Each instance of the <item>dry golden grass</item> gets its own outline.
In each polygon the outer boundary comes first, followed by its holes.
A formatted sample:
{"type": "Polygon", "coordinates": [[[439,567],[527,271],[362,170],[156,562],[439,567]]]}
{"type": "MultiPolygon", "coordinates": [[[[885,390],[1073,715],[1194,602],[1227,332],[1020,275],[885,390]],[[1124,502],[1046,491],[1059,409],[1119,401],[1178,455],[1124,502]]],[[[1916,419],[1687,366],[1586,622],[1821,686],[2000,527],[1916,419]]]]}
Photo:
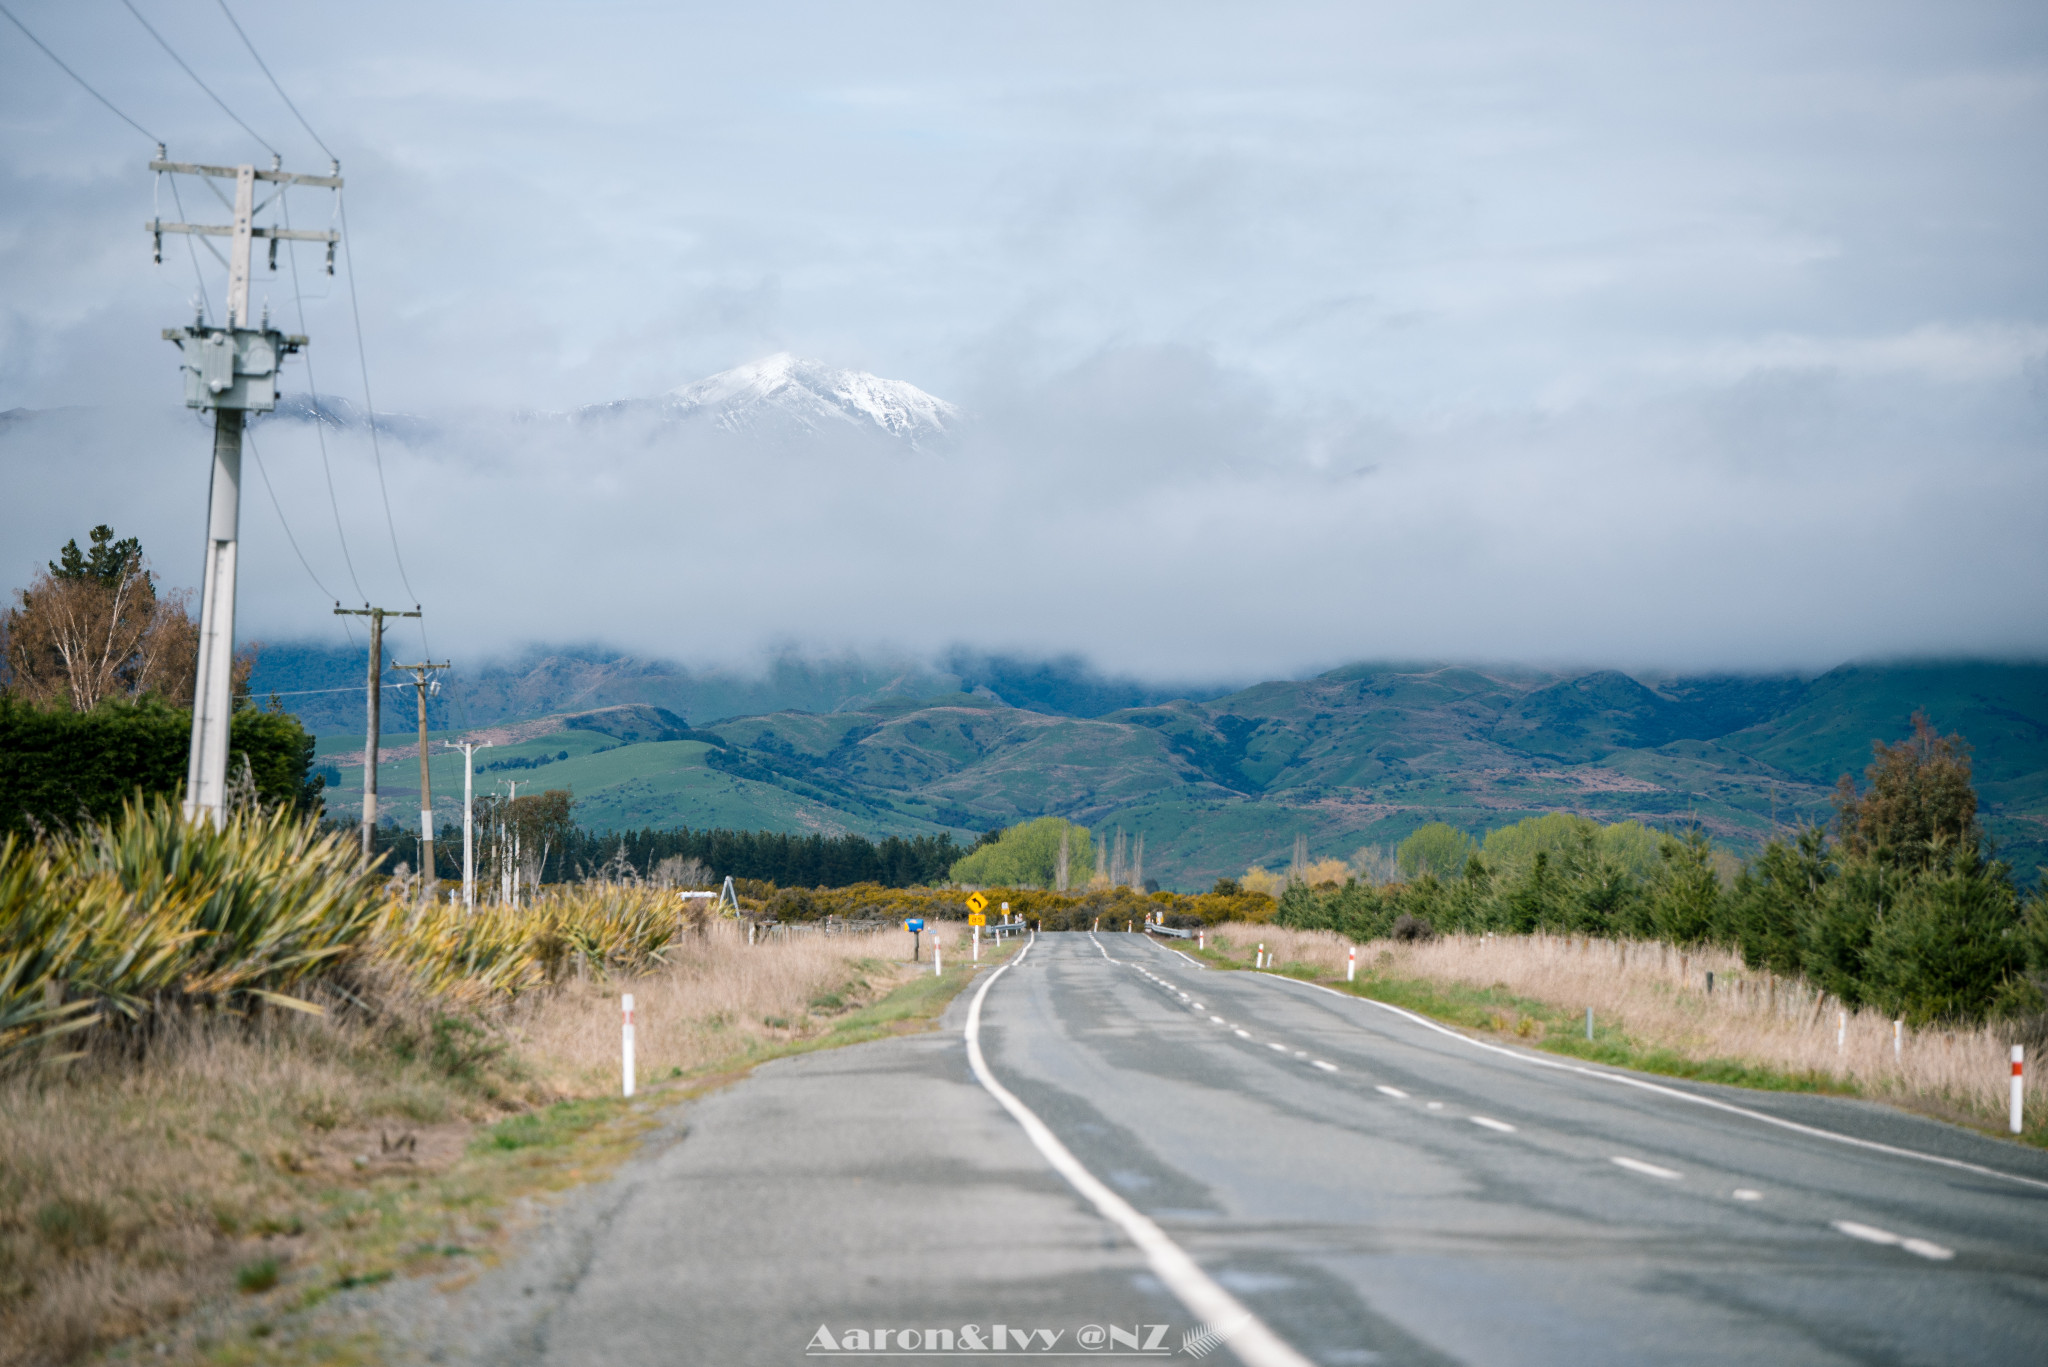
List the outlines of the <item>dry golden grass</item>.
{"type": "Polygon", "coordinates": [[[892,988],[913,970],[902,962],[910,940],[902,931],[836,935],[798,934],[748,946],[744,929],[734,921],[717,921],[700,936],[684,936],[667,949],[668,964],[658,971],[602,981],[571,981],[517,1009],[507,1024],[521,1054],[550,1086],[581,1095],[618,1084],[621,1042],[621,993],[635,995],[635,1050],[641,1076],[651,1078],[694,1073],[717,1062],[824,1030],[832,1016],[892,988]]]}
{"type": "MultiPolygon", "coordinates": [[[[740,1065],[833,1027],[833,1020],[911,977],[905,935],[799,936],[747,946],[744,931],[726,921],[666,946],[665,963],[629,977],[569,979],[476,1017],[448,1016],[399,969],[385,970],[378,1017],[274,1011],[258,1022],[213,1018],[171,1021],[140,1058],[108,1041],[54,1077],[21,1070],[0,1077],[0,1365],[72,1363],[101,1345],[159,1327],[197,1304],[236,1296],[237,1274],[275,1258],[289,1286],[294,1269],[320,1268],[324,1279],[366,1257],[395,1258],[390,1242],[415,1229],[396,1213],[423,1174],[475,1165],[465,1154],[479,1127],[552,1100],[613,1095],[619,1086],[619,992],[636,994],[636,1046],[643,1083],[740,1065]],[[386,1144],[408,1134],[410,1145],[388,1153],[386,1144]]],[[[442,1241],[474,1243],[492,1228],[485,1209],[435,1213],[442,1241]]],[[[501,1198],[517,1189],[472,1185],[467,1190],[501,1198]]]]}
{"type": "MultiPolygon", "coordinates": [[[[1663,944],[1552,936],[1452,936],[1425,942],[1376,941],[1359,947],[1359,973],[1499,989],[1551,1005],[1576,1021],[1590,1005],[1600,1025],[1616,1028],[1637,1048],[1670,1051],[1694,1060],[1730,1060],[1794,1076],[1809,1074],[1851,1086],[1863,1094],[1981,1125],[2003,1128],[2009,1098],[2009,1038],[1996,1028],[1902,1030],[1894,1053],[1894,1021],[1873,1010],[1847,1010],[1803,982],[1745,969],[1737,955],[1718,949],[1685,951],[1663,944]],[[1716,977],[1712,995],[1705,991],[1705,973],[1716,977]]],[[[1270,925],[1231,925],[1210,933],[1232,956],[1249,959],[1255,945],[1264,942],[1280,966],[1308,965],[1326,977],[1342,978],[1349,941],[1331,931],[1306,932],[1270,925]]],[[[2027,1114],[2038,1117],[2048,1100],[2039,1065],[2031,1065],[2025,1081],[2027,1114]]]]}

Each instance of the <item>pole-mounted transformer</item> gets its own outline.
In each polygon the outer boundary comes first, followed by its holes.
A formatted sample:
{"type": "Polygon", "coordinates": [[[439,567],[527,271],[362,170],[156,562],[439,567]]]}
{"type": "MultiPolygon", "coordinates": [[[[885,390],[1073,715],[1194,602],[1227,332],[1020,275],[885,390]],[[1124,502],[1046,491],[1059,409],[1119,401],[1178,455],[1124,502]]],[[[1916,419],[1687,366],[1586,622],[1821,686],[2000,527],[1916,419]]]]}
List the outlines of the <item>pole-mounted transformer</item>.
{"type": "Polygon", "coordinates": [[[259,227],[252,221],[263,206],[255,202],[257,181],[277,183],[279,195],[291,184],[305,184],[340,190],[340,175],[308,176],[244,165],[228,167],[168,162],[161,146],[150,168],[157,173],[190,174],[235,181],[234,222],[229,226],[147,221],[160,262],[163,232],[230,237],[229,284],[224,326],[210,326],[202,315],[189,327],[164,329],[162,336],[180,346],[187,407],[215,412],[215,433],[201,609],[200,638],[184,811],[189,820],[204,812],[217,826],[225,820],[230,718],[233,710],[232,672],[242,436],[246,413],[273,411],[276,402],[278,370],[284,358],[307,344],[307,337],[280,333],[269,326],[267,312],[259,326],[250,327],[249,282],[253,239],[271,238],[271,268],[275,270],[275,242],[280,239],[327,242],[330,274],[336,232],[259,227]]]}

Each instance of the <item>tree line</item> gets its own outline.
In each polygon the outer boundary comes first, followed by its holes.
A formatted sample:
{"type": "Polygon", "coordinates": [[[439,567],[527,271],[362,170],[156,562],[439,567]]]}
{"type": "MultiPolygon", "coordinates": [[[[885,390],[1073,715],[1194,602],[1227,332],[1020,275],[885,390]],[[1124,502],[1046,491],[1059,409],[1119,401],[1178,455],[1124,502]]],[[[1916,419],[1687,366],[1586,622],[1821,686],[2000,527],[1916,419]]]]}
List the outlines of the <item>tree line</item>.
{"type": "Polygon", "coordinates": [[[1964,739],[1938,735],[1923,715],[1915,715],[1913,736],[1896,744],[1876,743],[1864,788],[1845,775],[1836,793],[1834,827],[1814,826],[1775,839],[1724,882],[1713,843],[1701,829],[1658,838],[1655,863],[1645,868],[1640,836],[1562,813],[1531,820],[1514,839],[1477,845],[1425,828],[1398,853],[1415,877],[1390,884],[1292,885],[1282,894],[1275,920],[1292,927],[1333,929],[1356,939],[1455,932],[1556,933],[1734,946],[1750,968],[1804,976],[1849,1006],[1873,1005],[1914,1022],[2041,1018],[2048,1009],[2048,880],[2027,896],[1983,837],[1964,739]]]}
{"type": "MultiPolygon", "coordinates": [[[[511,800],[480,798],[475,819],[479,878],[488,884],[498,876],[493,860],[503,856],[485,846],[485,832],[507,824],[521,833],[523,883],[558,883],[600,879],[673,883],[678,886],[714,886],[727,878],[782,887],[839,888],[863,884],[902,888],[941,884],[965,850],[949,834],[873,839],[856,834],[831,835],[684,827],[631,831],[597,831],[577,826],[570,817],[571,801],[566,790],[551,790],[511,800]]],[[[389,855],[388,863],[418,869],[422,844],[416,831],[390,826],[377,832],[376,849],[389,855]]],[[[446,822],[435,839],[436,873],[444,881],[461,877],[460,825],[446,822]]]]}
{"type": "MultiPolygon", "coordinates": [[[[0,615],[0,832],[22,833],[112,820],[131,796],[181,793],[188,766],[192,693],[196,674],[198,630],[187,609],[188,592],[162,589],[135,538],[119,538],[105,524],[91,529],[86,549],[71,539],[0,615]]],[[[274,700],[266,710],[252,707],[247,688],[254,650],[244,649],[234,662],[235,711],[230,724],[230,785],[243,799],[317,812],[324,780],[312,772],[315,739],[274,700]]]]}

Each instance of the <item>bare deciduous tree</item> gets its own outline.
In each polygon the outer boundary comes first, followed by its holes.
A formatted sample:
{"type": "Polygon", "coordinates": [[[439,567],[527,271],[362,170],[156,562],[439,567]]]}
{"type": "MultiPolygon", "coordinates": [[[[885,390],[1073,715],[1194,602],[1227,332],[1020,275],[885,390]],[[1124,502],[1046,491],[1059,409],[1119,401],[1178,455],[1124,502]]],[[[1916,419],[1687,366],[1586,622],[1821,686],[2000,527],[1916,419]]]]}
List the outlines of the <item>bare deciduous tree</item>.
{"type": "MultiPolygon", "coordinates": [[[[190,706],[197,661],[198,630],[187,609],[187,591],[161,592],[135,538],[115,541],[110,527],[94,527],[89,551],[81,551],[74,540],[22,591],[0,623],[5,652],[5,682],[10,692],[32,703],[89,711],[106,700],[154,694],[175,706],[190,706]]],[[[245,651],[236,664],[237,695],[244,694],[254,656],[245,651]]]]}

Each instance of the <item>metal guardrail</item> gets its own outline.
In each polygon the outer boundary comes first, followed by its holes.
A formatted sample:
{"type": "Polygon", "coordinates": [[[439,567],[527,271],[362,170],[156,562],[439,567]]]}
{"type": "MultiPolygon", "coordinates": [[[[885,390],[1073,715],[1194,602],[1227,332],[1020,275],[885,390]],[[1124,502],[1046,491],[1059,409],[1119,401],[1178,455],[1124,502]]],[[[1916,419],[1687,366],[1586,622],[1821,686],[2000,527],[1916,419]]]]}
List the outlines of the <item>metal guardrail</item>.
{"type": "Polygon", "coordinates": [[[1169,927],[1158,924],[1147,924],[1148,933],[1184,939],[1192,939],[1197,936],[1194,930],[1169,927]]]}

